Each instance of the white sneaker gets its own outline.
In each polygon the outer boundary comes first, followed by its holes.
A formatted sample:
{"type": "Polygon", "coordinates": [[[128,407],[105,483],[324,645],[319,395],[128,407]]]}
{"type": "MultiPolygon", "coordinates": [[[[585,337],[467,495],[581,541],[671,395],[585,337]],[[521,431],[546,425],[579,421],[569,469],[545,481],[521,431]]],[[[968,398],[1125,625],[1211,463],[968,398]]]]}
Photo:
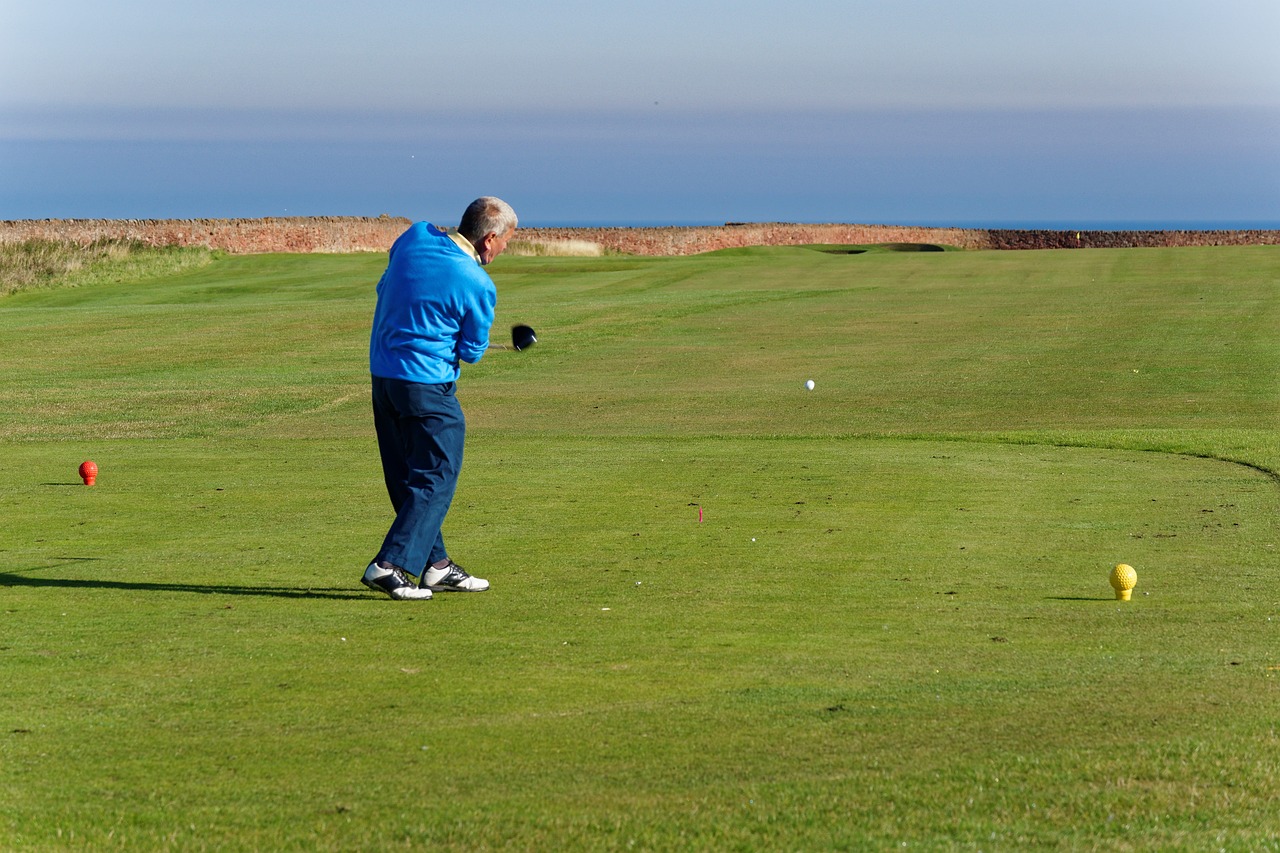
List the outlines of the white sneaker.
{"type": "Polygon", "coordinates": [[[384,568],[375,562],[368,566],[361,579],[362,583],[371,589],[385,593],[394,600],[425,600],[433,597],[430,589],[420,588],[413,584],[399,568],[384,568]]]}
{"type": "Polygon", "coordinates": [[[461,591],[466,592],[484,591],[489,589],[489,582],[484,579],[474,577],[469,574],[460,566],[451,560],[442,568],[434,568],[428,567],[420,579],[422,586],[430,590],[441,592],[461,591]]]}

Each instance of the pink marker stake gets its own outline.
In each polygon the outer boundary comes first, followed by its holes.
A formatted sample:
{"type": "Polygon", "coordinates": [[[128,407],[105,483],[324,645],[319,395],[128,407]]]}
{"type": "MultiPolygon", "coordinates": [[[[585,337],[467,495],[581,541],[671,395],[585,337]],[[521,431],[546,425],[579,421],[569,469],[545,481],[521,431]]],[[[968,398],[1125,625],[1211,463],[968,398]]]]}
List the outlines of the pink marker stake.
{"type": "Polygon", "coordinates": [[[701,505],[698,508],[698,522],[702,524],[703,518],[703,511],[701,505]]]}

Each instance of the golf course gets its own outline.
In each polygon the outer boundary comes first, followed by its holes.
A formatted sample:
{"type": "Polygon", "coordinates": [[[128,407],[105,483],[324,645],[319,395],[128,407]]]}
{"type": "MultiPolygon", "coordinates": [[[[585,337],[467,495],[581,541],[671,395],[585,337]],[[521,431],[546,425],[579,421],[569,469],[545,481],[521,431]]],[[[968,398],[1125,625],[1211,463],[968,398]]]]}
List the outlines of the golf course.
{"type": "Polygon", "coordinates": [[[359,584],[391,520],[370,413],[367,340],[384,253],[236,255],[200,249],[148,250],[0,296],[0,850],[548,850],[1280,850],[1280,246],[920,251],[917,245],[812,245],[729,249],[680,257],[501,257],[488,268],[500,293],[492,340],[527,322],[539,339],[528,351],[491,350],[457,385],[468,424],[466,463],[444,532],[452,558],[493,585],[488,592],[396,603],[359,584]],[[1107,577],[1119,562],[1137,571],[1131,601],[1119,601],[1107,577]],[[85,459],[100,467],[93,487],[76,474],[85,459]]]}

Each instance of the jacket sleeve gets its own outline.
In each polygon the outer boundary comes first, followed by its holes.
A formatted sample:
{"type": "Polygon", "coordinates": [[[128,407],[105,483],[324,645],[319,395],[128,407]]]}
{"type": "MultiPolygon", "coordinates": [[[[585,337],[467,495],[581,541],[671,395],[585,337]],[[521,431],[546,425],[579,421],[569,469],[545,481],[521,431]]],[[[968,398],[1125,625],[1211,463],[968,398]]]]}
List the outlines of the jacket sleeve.
{"type": "Polygon", "coordinates": [[[493,322],[496,303],[496,291],[491,285],[483,289],[472,302],[462,320],[458,342],[458,356],[461,361],[468,363],[478,362],[486,352],[489,342],[489,332],[493,322]]]}

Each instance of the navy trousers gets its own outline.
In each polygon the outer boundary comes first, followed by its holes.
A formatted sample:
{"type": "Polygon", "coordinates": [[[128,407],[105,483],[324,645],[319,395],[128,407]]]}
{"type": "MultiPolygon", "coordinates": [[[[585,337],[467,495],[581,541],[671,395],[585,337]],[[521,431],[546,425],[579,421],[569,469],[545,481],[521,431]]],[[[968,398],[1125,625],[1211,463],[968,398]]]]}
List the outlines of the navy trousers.
{"type": "Polygon", "coordinates": [[[456,383],[420,384],[373,376],[372,397],[375,425],[385,483],[396,516],[375,559],[404,569],[410,575],[420,575],[426,566],[448,557],[440,530],[453,498],[463,459],[466,420],[455,395],[456,383]]]}

